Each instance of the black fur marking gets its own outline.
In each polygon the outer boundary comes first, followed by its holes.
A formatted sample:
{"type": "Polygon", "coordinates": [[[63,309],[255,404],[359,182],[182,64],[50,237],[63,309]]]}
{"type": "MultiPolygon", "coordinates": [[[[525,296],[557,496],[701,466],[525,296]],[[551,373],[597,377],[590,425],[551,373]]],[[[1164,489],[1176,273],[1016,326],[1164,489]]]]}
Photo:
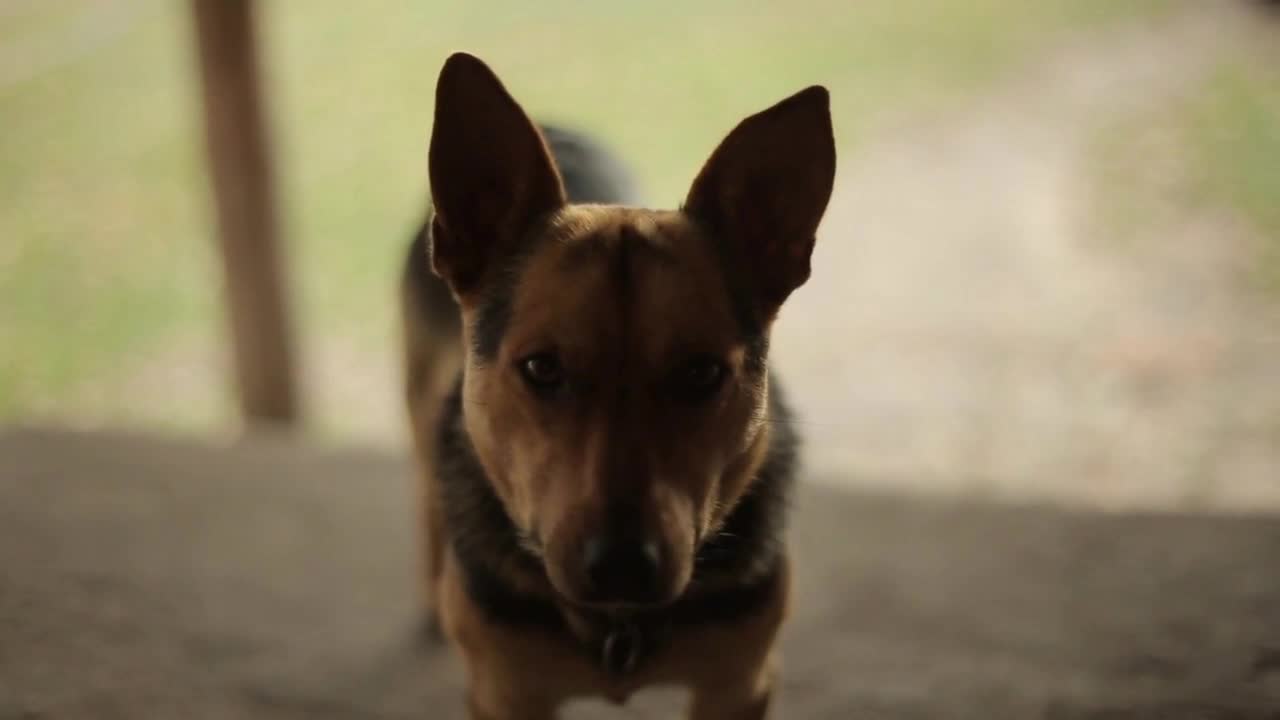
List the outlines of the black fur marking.
{"type": "MultiPolygon", "coordinates": [[[[630,341],[635,290],[635,281],[632,255],[634,243],[625,228],[614,250],[613,265],[611,269],[612,286],[615,296],[617,315],[615,321],[619,340],[625,344],[630,341]]],[[[625,427],[628,393],[630,389],[625,382],[617,382],[613,394],[613,405],[609,412],[611,425],[625,427]]],[[[617,379],[627,377],[631,356],[623,344],[617,357],[615,369],[617,379]]],[[[619,477],[625,477],[628,458],[615,450],[612,458],[610,472],[619,477]]],[[[610,494],[618,492],[611,489],[610,494]]]]}

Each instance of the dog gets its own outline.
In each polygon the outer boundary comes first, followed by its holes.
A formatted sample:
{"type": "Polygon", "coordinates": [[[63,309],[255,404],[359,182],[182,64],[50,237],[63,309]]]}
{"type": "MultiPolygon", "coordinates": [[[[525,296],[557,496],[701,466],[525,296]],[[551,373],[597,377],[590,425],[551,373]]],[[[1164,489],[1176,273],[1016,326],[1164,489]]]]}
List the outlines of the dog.
{"type": "Polygon", "coordinates": [[[597,696],[620,704],[647,685],[675,685],[691,689],[689,716],[695,720],[755,720],[768,714],[778,666],[775,642],[790,605],[790,565],[785,540],[787,504],[797,471],[798,438],[777,382],[768,369],[769,331],[785,299],[808,279],[816,232],[833,189],[835,153],[828,92],[816,84],[740,122],[709,156],[679,210],[647,210],[634,205],[634,184],[614,155],[577,133],[533,122],[486,63],[458,52],[446,60],[438,78],[429,153],[430,213],[409,249],[402,280],[404,390],[420,483],[425,613],[464,660],[469,715],[476,720],[545,720],[571,699],[597,696]]]}

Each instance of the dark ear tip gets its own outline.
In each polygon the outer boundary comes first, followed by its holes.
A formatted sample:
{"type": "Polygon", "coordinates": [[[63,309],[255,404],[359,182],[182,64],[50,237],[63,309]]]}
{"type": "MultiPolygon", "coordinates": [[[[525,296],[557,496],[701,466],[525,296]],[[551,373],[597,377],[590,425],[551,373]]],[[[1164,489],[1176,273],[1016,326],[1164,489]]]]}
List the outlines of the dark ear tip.
{"type": "Polygon", "coordinates": [[[821,85],[813,85],[802,90],[793,95],[786,103],[830,116],[830,94],[827,88],[821,85]]]}
{"type": "Polygon", "coordinates": [[[797,93],[797,97],[804,97],[808,102],[819,103],[829,106],[830,94],[827,88],[822,85],[813,85],[804,89],[797,93]]]}
{"type": "Polygon", "coordinates": [[[474,55],[459,51],[451,54],[445,61],[440,72],[438,84],[447,84],[461,79],[481,77],[495,77],[494,73],[487,64],[474,55]]]}
{"type": "Polygon", "coordinates": [[[443,67],[447,70],[451,68],[457,68],[469,66],[474,67],[485,67],[485,63],[476,56],[470,53],[463,51],[455,51],[449,55],[446,59],[443,67]]]}

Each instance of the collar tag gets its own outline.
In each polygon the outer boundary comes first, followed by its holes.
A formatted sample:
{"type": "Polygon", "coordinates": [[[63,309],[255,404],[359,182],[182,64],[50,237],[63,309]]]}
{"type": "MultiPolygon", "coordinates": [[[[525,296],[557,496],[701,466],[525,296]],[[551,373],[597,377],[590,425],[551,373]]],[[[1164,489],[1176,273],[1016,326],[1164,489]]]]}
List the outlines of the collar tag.
{"type": "Polygon", "coordinates": [[[633,671],[638,663],[643,650],[643,639],[639,629],[634,625],[629,623],[615,626],[610,629],[603,642],[601,654],[601,661],[606,671],[615,675],[624,675],[633,671]]]}

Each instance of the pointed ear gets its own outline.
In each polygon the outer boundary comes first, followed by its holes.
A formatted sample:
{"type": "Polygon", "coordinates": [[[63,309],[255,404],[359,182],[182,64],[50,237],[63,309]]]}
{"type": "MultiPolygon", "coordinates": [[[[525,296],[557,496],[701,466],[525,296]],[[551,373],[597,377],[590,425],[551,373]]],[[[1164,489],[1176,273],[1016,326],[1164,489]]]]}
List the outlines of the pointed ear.
{"type": "Polygon", "coordinates": [[[561,179],[540,132],[485,63],[466,53],[456,53],[446,60],[437,82],[435,114],[429,153],[429,175],[434,208],[432,228],[432,266],[461,299],[478,289],[490,267],[512,251],[536,220],[564,206],[566,199],[561,179]]]}
{"type": "Polygon", "coordinates": [[[762,317],[771,317],[790,293],[808,279],[815,234],[831,195],[835,169],[835,150],[827,90],[814,85],[741,122],[718,146],[695,180],[684,205],[685,212],[708,228],[729,251],[730,262],[746,271],[762,317]]]}

